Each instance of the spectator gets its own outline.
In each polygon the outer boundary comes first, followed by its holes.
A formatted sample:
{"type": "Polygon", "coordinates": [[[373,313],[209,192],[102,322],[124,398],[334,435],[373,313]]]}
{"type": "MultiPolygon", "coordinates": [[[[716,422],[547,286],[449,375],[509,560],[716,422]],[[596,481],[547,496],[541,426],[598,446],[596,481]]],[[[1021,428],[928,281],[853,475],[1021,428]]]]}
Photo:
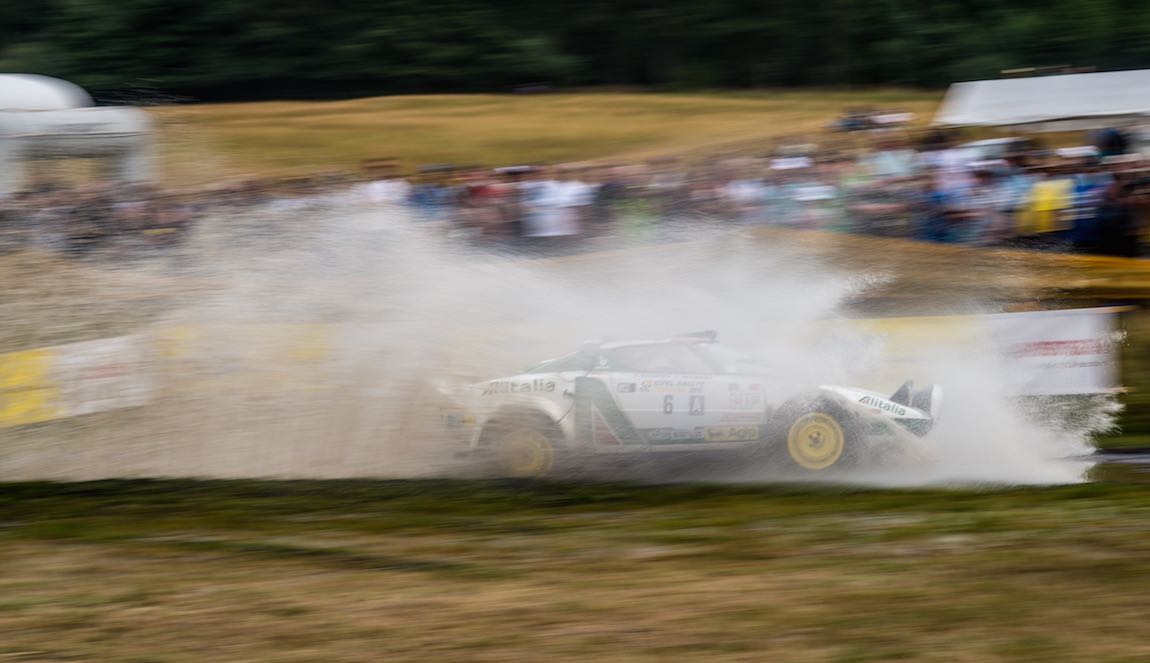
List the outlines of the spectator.
{"type": "Polygon", "coordinates": [[[536,249],[545,253],[552,253],[567,248],[567,240],[579,234],[581,230],[579,223],[578,204],[580,200],[576,195],[583,190],[576,186],[570,186],[556,177],[555,168],[546,167],[533,171],[533,178],[523,183],[521,193],[525,211],[525,235],[536,249]]]}
{"type": "Polygon", "coordinates": [[[1092,134],[1092,144],[1098,151],[1101,157],[1110,157],[1122,155],[1128,152],[1129,144],[1129,140],[1125,132],[1117,128],[1111,127],[1098,130],[1092,134]]]}
{"type": "Polygon", "coordinates": [[[593,194],[593,198],[589,212],[590,223],[588,228],[597,234],[603,234],[613,231],[616,221],[618,208],[627,195],[627,186],[622,169],[618,166],[607,166],[599,168],[596,177],[598,182],[593,194]]]}
{"type": "Polygon", "coordinates": [[[1098,220],[1098,252],[1105,255],[1132,257],[1140,255],[1140,241],[1135,213],[1137,184],[1125,179],[1113,182],[1107,189],[1099,209],[1098,220]]]}
{"type": "Polygon", "coordinates": [[[454,204],[454,193],[448,180],[453,167],[444,165],[422,167],[415,183],[411,188],[409,197],[415,209],[423,220],[434,222],[442,222],[448,220],[454,204]]]}
{"type": "Polygon", "coordinates": [[[1071,227],[1074,186],[1073,178],[1064,165],[1052,165],[1041,170],[1036,181],[1031,188],[1028,198],[1019,213],[1016,234],[1019,244],[1031,248],[1057,248],[1070,239],[1068,231],[1071,227]]]}
{"type": "Polygon", "coordinates": [[[724,194],[727,206],[737,220],[743,223],[761,223],[766,221],[769,193],[768,188],[753,162],[734,165],[734,169],[741,174],[727,183],[724,188],[724,194]]]}
{"type": "Polygon", "coordinates": [[[359,192],[368,202],[383,205],[397,205],[406,203],[411,195],[412,191],[411,185],[400,176],[398,160],[391,158],[364,160],[362,168],[367,180],[359,187],[359,192]]]}
{"type": "Polygon", "coordinates": [[[969,216],[961,241],[971,244],[982,245],[995,244],[1004,241],[1011,236],[1012,228],[1009,212],[1012,204],[1010,187],[1004,178],[1006,163],[999,161],[987,161],[970,164],[973,175],[973,184],[967,194],[967,209],[969,216]]]}

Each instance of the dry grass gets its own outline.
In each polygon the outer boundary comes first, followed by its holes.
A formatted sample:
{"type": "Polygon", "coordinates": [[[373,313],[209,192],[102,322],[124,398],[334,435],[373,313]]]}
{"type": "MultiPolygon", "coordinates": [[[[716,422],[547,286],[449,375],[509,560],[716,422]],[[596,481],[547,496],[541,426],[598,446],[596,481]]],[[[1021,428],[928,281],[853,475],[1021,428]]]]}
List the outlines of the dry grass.
{"type": "Polygon", "coordinates": [[[0,608],[0,659],[137,661],[612,660],[834,661],[1145,660],[1150,654],[1144,618],[1150,584],[1144,487],[1098,486],[993,493],[847,491],[807,488],[636,487],[438,482],[214,483],[0,486],[0,608]]]}
{"type": "Polygon", "coordinates": [[[409,168],[426,163],[505,164],[600,159],[633,159],[735,147],[776,138],[808,135],[819,131],[849,106],[905,107],[927,121],[941,97],[940,93],[893,90],[868,90],[856,92],[817,91],[733,94],[701,94],[609,93],[530,95],[440,95],[384,97],[328,102],[274,102],[177,106],[153,109],[165,128],[167,177],[173,183],[194,184],[230,176],[270,175],[355,168],[362,158],[396,156],[409,168]]]}

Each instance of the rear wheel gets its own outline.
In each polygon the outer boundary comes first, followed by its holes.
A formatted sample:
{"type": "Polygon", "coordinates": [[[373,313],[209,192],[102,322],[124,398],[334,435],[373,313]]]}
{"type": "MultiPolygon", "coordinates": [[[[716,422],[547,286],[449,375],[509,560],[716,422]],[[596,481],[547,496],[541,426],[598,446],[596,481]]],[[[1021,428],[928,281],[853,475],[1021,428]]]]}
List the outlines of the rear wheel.
{"type": "Polygon", "coordinates": [[[553,472],[556,466],[557,452],[553,426],[549,426],[533,417],[516,417],[514,421],[496,424],[490,432],[490,437],[487,445],[490,452],[494,470],[499,476],[521,478],[535,478],[547,476],[553,472]]]}
{"type": "Polygon", "coordinates": [[[811,473],[846,467],[856,462],[860,438],[856,417],[840,405],[824,398],[807,405],[793,404],[782,408],[775,421],[770,441],[772,455],[790,468],[811,473]]]}

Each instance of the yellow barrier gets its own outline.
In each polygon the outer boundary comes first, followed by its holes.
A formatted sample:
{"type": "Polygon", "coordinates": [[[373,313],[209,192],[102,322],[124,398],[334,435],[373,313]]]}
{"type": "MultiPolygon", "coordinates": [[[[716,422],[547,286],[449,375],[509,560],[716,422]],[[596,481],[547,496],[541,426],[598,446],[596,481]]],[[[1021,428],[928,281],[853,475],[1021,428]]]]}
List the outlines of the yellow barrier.
{"type": "Polygon", "coordinates": [[[0,354],[0,428],[21,426],[90,413],[144,404],[153,398],[158,376],[170,373],[179,387],[213,391],[291,387],[311,391],[327,386],[313,371],[335,354],[333,340],[336,327],[322,324],[283,325],[209,326],[169,326],[156,329],[146,335],[97,340],[0,354]],[[208,369],[224,368],[221,373],[197,370],[194,364],[200,360],[208,369]]]}
{"type": "Polygon", "coordinates": [[[53,361],[53,348],[44,348],[22,351],[0,355],[0,426],[9,427],[44,422],[61,416],[57,398],[59,391],[51,379],[50,371],[53,361]]]}

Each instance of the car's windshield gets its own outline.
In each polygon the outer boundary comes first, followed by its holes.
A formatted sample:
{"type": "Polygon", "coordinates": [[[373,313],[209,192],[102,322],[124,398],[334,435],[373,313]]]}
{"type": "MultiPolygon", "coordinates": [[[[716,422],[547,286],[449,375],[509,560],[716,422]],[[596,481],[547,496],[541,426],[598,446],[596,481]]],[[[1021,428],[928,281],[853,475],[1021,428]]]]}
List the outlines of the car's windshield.
{"type": "Polygon", "coordinates": [[[710,374],[718,372],[717,367],[711,365],[692,349],[691,344],[675,343],[657,343],[641,345],[629,345],[615,348],[606,353],[609,370],[646,373],[675,373],[710,374]]]}
{"type": "Polygon", "coordinates": [[[763,360],[746,354],[718,343],[698,343],[697,348],[710,362],[721,368],[724,373],[730,374],[759,375],[770,370],[770,364],[763,360]]]}

